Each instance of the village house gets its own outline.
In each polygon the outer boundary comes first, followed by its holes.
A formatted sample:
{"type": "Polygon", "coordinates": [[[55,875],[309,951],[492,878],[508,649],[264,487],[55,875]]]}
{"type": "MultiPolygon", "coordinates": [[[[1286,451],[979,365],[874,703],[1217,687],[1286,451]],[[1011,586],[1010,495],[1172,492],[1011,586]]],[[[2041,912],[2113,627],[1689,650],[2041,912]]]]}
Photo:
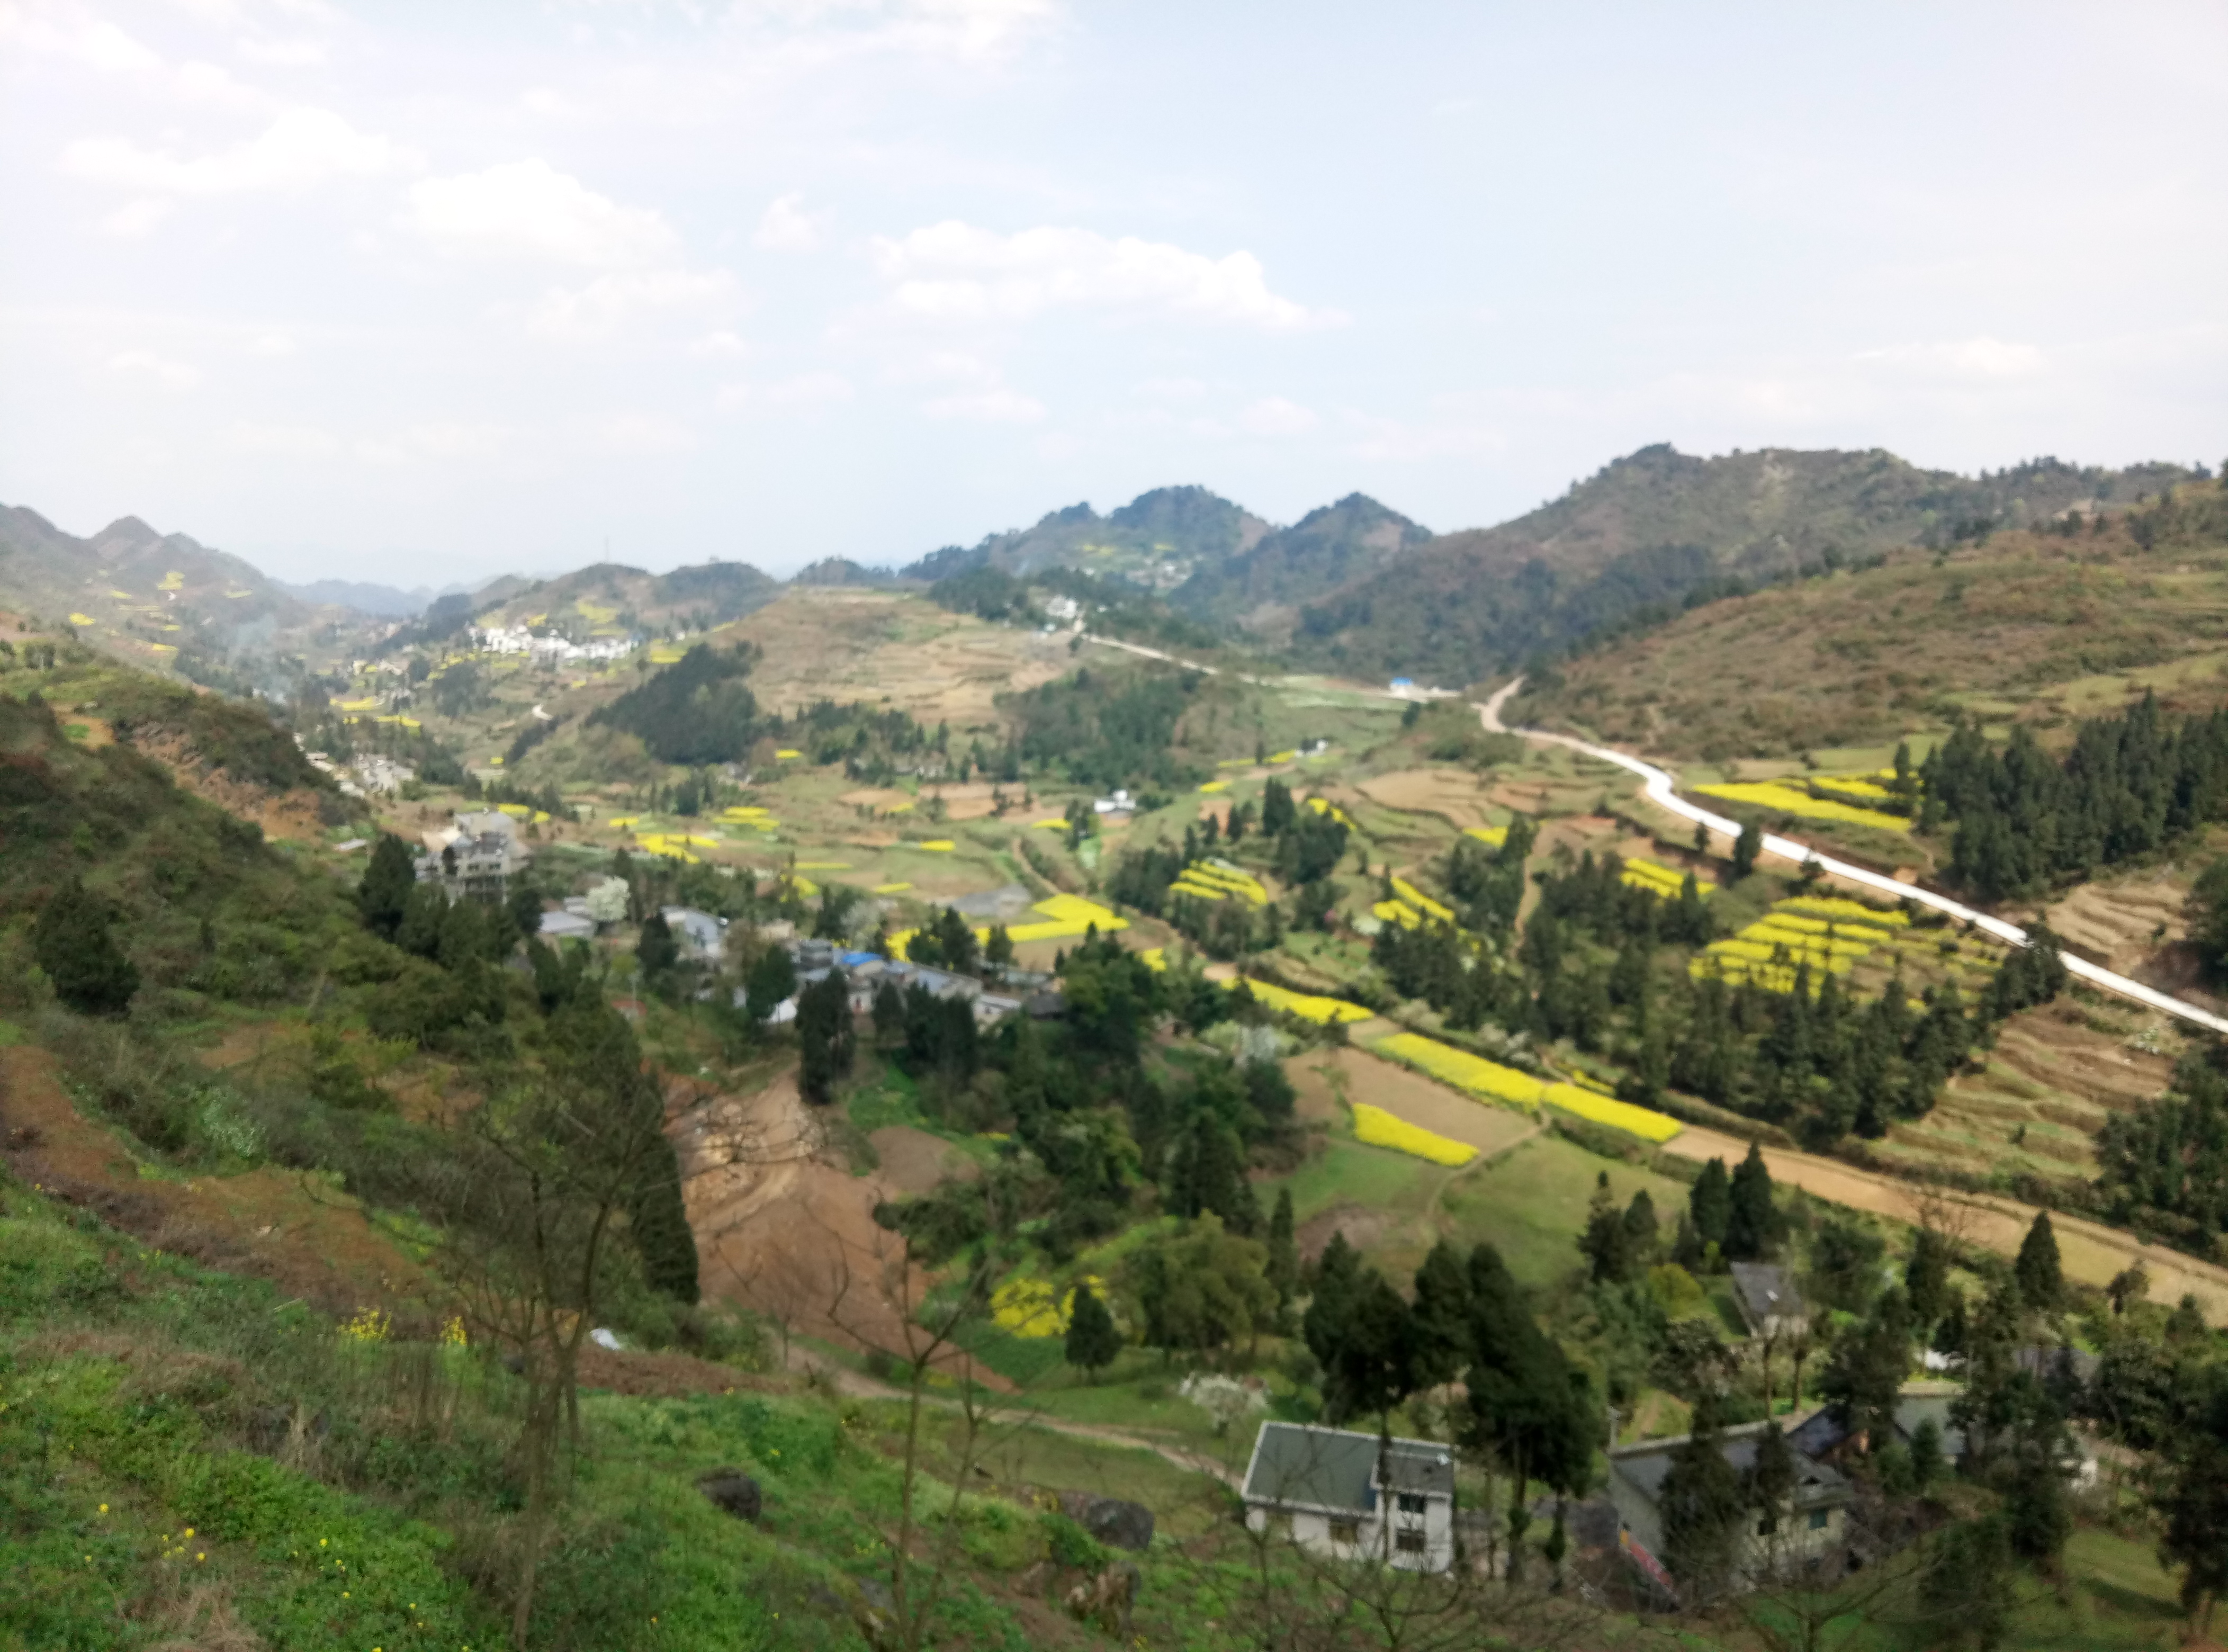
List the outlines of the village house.
{"type": "MultiPolygon", "coordinates": [[[[1796,1471],[1795,1490],[1785,1510],[1752,1516],[1745,1528],[1738,1571],[1751,1576],[1824,1556],[1845,1539],[1848,1510],[1854,1495],[1853,1482],[1830,1464],[1806,1454],[1793,1434],[1788,1436],[1796,1471]]],[[[1676,1453],[1692,1437],[1680,1436],[1637,1442],[1609,1449],[1610,1490],[1621,1522],[1620,1542],[1642,1570],[1669,1587],[1660,1558],[1665,1547],[1661,1492],[1676,1453]]],[[[1720,1450],[1736,1471],[1745,1476],[1755,1463],[1759,1435],[1771,1424],[1759,1422],[1724,1430],[1720,1450]]]]}
{"type": "Polygon", "coordinates": [[[1772,1341],[1786,1336],[1799,1335],[1809,1323],[1807,1309],[1789,1271],[1777,1265],[1737,1261],[1730,1265],[1735,1299],[1751,1335],[1772,1341]]]}
{"type": "Polygon", "coordinates": [[[1241,1490],[1249,1530],[1285,1536],[1301,1547],[1342,1559],[1379,1557],[1397,1568],[1438,1572],[1450,1569],[1455,1559],[1454,1469],[1450,1447],[1431,1442],[1309,1425],[1270,1421],[1260,1427],[1241,1490]]]}
{"type": "Polygon", "coordinates": [[[509,879],[526,867],[531,854],[518,840],[516,821],[497,810],[459,813],[449,827],[424,834],[421,840],[427,852],[415,864],[419,881],[439,880],[452,900],[461,896],[498,901],[505,897],[509,879]]]}
{"type": "Polygon", "coordinates": [[[717,966],[724,957],[726,920],[697,909],[681,906],[666,906],[660,911],[684,959],[717,966]]]}

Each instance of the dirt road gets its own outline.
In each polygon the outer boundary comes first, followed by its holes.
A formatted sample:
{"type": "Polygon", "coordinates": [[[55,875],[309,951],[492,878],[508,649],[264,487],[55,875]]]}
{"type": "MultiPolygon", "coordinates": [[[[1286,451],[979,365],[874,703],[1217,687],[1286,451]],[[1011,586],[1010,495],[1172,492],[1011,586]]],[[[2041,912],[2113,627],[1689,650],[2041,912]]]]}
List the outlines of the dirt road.
{"type": "MultiPolygon", "coordinates": [[[[1762,1155],[1776,1182],[1796,1187],[1828,1201],[1914,1225],[1934,1216],[1971,1242],[2003,1255],[2014,1256],[2038,1209],[2005,1197],[1934,1189],[1800,1152],[1765,1147],[1762,1155]]],[[[2079,1217],[2053,1211],[2051,1217],[2065,1273],[2072,1280],[2099,1286],[2138,1261],[2152,1278],[2151,1298],[2171,1304],[2186,1292],[2195,1296],[2211,1323],[2228,1320],[2228,1270],[2079,1217]]],[[[1746,1156],[1749,1143],[1731,1136],[1689,1126],[1661,1149],[1696,1162],[1720,1156],[1731,1168],[1746,1156]]]]}

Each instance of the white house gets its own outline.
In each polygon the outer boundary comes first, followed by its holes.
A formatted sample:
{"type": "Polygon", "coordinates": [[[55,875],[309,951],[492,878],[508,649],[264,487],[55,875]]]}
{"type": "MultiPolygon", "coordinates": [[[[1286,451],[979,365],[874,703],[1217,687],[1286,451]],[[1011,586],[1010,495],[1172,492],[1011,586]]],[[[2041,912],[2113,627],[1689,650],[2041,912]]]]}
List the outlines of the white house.
{"type": "Polygon", "coordinates": [[[694,960],[717,964],[724,957],[726,920],[693,908],[675,906],[662,907],[662,915],[685,956],[694,960]]]}
{"type": "Polygon", "coordinates": [[[1261,1425],[1241,1490],[1250,1531],[1283,1534],[1301,1546],[1340,1559],[1380,1559],[1395,1567],[1437,1572],[1450,1569],[1455,1559],[1454,1469],[1450,1448],[1431,1442],[1301,1425],[1270,1421],[1261,1425]]]}

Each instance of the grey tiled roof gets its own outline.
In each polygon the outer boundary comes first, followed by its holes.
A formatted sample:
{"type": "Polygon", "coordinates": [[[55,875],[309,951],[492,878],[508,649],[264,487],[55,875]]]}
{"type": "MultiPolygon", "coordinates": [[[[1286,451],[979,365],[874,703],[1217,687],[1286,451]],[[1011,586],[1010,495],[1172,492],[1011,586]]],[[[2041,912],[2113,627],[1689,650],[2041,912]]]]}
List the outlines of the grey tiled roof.
{"type": "MultiPolygon", "coordinates": [[[[1380,1436],[1362,1432],[1271,1422],[1262,1425],[1242,1495],[1250,1502],[1304,1505],[1367,1514],[1374,1508],[1373,1488],[1380,1446],[1380,1436]]],[[[1386,1476],[1394,1490],[1451,1497],[1455,1484],[1450,1448],[1431,1442],[1396,1437],[1392,1441],[1386,1476]]]]}
{"type": "MultiPolygon", "coordinates": [[[[1692,1437],[1677,1437],[1614,1448],[1609,1454],[1611,1473],[1630,1482],[1653,1504],[1660,1500],[1661,1484],[1669,1470],[1674,1452],[1692,1437]]],[[[1797,1480],[1795,1500],[1798,1507],[1844,1501],[1850,1491],[1847,1479],[1830,1465],[1812,1460],[1789,1435],[1797,1480]]],[[[1745,1473],[1755,1463],[1758,1436],[1766,1425],[1760,1423],[1723,1431],[1722,1455],[1737,1470],[1745,1473]]]]}
{"type": "Polygon", "coordinates": [[[1733,1285],[1745,1315],[1752,1324],[1760,1322],[1769,1316],[1789,1318],[1805,1316],[1807,1311],[1799,1291],[1787,1269],[1772,1265],[1737,1262],[1730,1265],[1733,1285]]]}

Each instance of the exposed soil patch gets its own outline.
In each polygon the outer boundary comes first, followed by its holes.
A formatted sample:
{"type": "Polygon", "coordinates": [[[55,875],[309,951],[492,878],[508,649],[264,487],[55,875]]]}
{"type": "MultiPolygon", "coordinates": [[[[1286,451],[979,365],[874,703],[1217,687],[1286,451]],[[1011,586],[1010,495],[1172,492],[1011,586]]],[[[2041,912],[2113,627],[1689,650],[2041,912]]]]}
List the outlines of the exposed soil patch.
{"type": "Polygon", "coordinates": [[[1365,1252],[1374,1251],[1408,1219],[1399,1213],[1342,1203],[1317,1213],[1296,1228],[1295,1241],[1303,1259],[1313,1260],[1318,1258],[1334,1233],[1343,1233],[1349,1245],[1365,1252]]]}
{"type": "MultiPolygon", "coordinates": [[[[800,1098],[793,1073],[784,1073],[753,1094],[714,1096],[684,1111],[668,1125],[680,1158],[685,1204],[698,1245],[703,1293],[764,1313],[792,1330],[860,1349],[903,1351],[911,1312],[931,1284],[926,1271],[907,1265],[898,1237],[874,1221],[874,1207],[905,1192],[883,1173],[856,1177],[828,1149],[819,1119],[800,1098]]],[[[1002,1386],[994,1373],[976,1372],[985,1386],[1002,1386]]]]}
{"type": "Polygon", "coordinates": [[[868,1138],[878,1156],[880,1179],[901,1194],[912,1195],[929,1192],[948,1176],[970,1181],[980,1175],[980,1166],[956,1146],[930,1133],[911,1125],[887,1125],[871,1132],[868,1138]]]}
{"type": "Polygon", "coordinates": [[[142,1175],[142,1162],[116,1133],[81,1115],[55,1078],[51,1057],[44,1051],[21,1046],[0,1053],[0,1148],[14,1174],[100,1217],[150,1246],[221,1268],[271,1280],[286,1291],[332,1313],[423,1295],[431,1285],[424,1271],[345,1194],[321,1180],[270,1166],[234,1176],[182,1179],[142,1175]]]}

